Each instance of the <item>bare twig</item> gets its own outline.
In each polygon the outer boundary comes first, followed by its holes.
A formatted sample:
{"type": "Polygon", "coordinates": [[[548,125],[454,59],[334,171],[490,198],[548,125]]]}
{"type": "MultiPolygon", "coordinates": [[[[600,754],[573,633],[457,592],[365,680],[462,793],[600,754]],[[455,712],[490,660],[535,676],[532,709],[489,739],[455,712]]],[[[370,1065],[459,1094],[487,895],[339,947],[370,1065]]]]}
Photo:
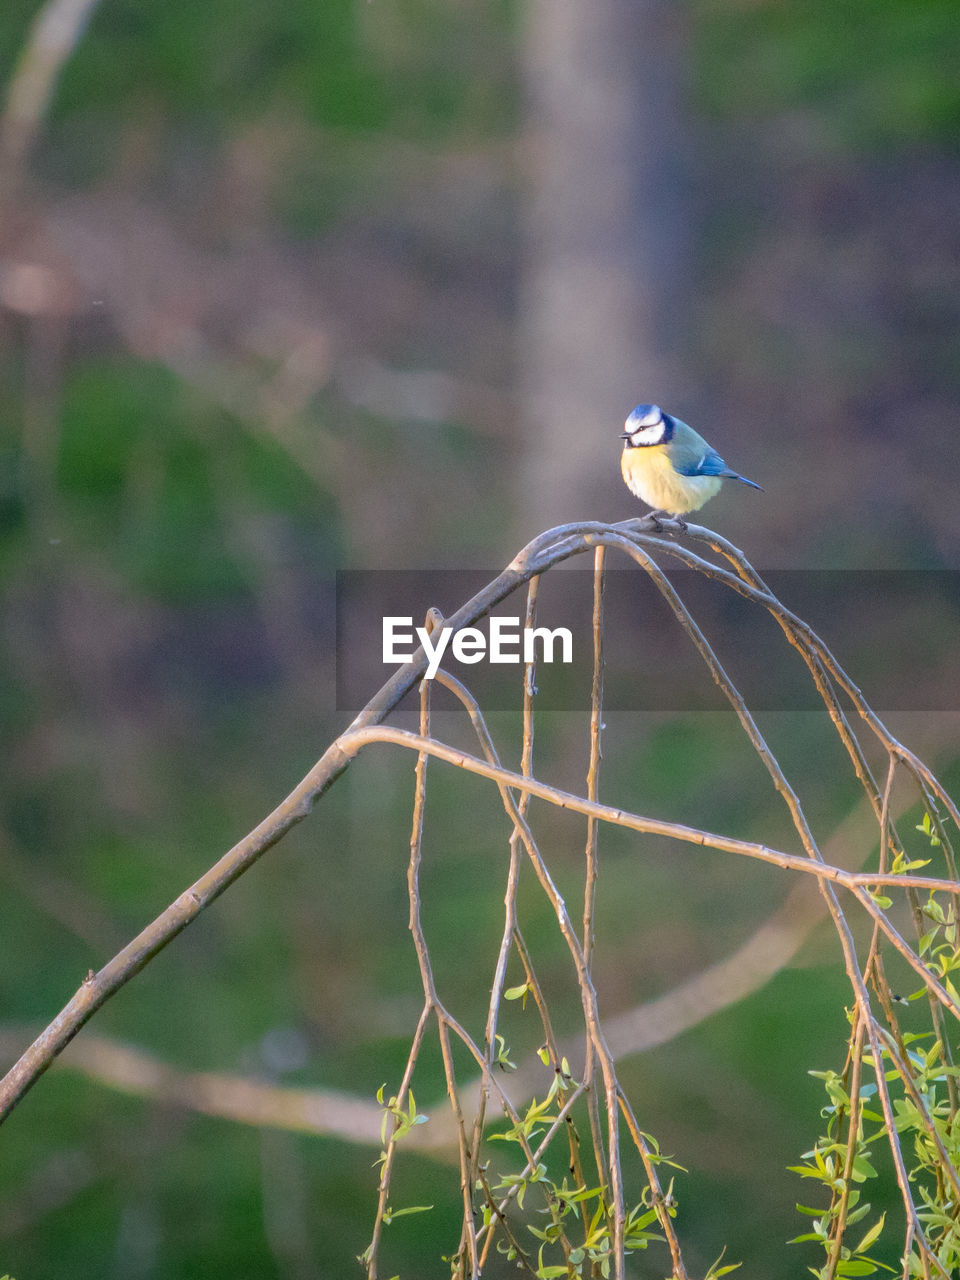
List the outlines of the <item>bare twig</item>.
{"type": "Polygon", "coordinates": [[[75,48],[98,0],[47,0],[34,20],[27,43],[14,69],[3,114],[0,118],[0,160],[5,161],[12,171],[21,162],[37,134],[50,102],[62,67],[75,48]]]}
{"type": "MultiPolygon", "coordinates": [[[[598,799],[603,706],[603,677],[604,665],[603,642],[604,565],[606,549],[598,546],[594,553],[594,590],[592,628],[593,650],[590,719],[590,751],[587,775],[587,798],[594,802],[598,799]]],[[[590,969],[594,946],[594,915],[598,869],[599,823],[588,817],[585,856],[585,877],[583,923],[583,945],[586,964],[590,969]]],[[[594,1080],[596,1061],[592,1045],[588,1039],[585,1048],[584,1082],[588,1089],[588,1113],[595,1159],[598,1171],[604,1168],[606,1158],[594,1080]]]]}

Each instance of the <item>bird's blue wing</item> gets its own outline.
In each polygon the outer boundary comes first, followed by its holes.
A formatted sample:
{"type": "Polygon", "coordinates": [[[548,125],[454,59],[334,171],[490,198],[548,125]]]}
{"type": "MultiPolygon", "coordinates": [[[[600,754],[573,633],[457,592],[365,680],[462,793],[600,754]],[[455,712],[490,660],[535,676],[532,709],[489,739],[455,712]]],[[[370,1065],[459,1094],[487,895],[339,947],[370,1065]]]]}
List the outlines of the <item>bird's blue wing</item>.
{"type": "Polygon", "coordinates": [[[672,427],[672,437],[666,445],[666,450],[673,468],[679,475],[691,478],[701,477],[732,478],[756,488],[762,487],[730,469],[718,453],[696,432],[681,420],[667,417],[672,427]]]}
{"type": "Polygon", "coordinates": [[[701,458],[674,458],[672,467],[683,476],[720,476],[728,480],[740,480],[745,484],[749,484],[751,489],[759,489],[763,487],[754,480],[749,480],[738,471],[731,471],[717,451],[708,447],[707,452],[701,458]]]}
{"type": "Polygon", "coordinates": [[[682,476],[722,476],[732,477],[736,474],[730,471],[725,462],[715,450],[708,447],[705,453],[698,457],[689,454],[685,457],[681,456],[674,459],[674,467],[682,476]]]}

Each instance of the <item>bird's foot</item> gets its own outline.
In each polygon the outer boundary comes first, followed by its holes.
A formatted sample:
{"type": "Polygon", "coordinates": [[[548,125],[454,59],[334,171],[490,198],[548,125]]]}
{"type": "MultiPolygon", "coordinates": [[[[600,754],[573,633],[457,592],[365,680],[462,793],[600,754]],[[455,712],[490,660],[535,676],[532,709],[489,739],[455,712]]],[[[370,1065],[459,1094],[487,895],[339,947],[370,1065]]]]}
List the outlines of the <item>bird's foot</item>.
{"type": "Polygon", "coordinates": [[[664,532],[664,520],[668,521],[678,526],[680,531],[684,533],[688,532],[688,527],[687,523],[681,515],[675,514],[660,510],[655,510],[648,513],[647,519],[652,522],[654,530],[658,534],[664,532]]]}

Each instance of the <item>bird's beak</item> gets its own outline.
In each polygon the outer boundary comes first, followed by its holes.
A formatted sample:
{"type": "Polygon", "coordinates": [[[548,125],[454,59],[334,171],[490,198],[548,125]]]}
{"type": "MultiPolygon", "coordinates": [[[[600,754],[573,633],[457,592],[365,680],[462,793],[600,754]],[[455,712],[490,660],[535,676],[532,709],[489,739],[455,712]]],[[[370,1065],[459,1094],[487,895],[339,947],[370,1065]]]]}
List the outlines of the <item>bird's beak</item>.
{"type": "Polygon", "coordinates": [[[625,439],[630,439],[632,434],[633,433],[625,431],[620,434],[620,438],[625,439]]]}

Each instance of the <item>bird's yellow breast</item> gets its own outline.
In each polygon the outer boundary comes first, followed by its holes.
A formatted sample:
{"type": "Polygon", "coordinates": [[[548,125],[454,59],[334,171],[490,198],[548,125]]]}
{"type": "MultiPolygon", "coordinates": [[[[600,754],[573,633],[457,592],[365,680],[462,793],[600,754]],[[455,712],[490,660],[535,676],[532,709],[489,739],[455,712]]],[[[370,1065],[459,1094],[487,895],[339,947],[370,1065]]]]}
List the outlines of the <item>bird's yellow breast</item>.
{"type": "Polygon", "coordinates": [[[721,489],[721,478],[714,476],[683,476],[673,468],[666,445],[655,445],[646,447],[625,448],[621,457],[621,469],[624,481],[633,493],[656,510],[674,514],[682,514],[697,510],[721,489]]]}

